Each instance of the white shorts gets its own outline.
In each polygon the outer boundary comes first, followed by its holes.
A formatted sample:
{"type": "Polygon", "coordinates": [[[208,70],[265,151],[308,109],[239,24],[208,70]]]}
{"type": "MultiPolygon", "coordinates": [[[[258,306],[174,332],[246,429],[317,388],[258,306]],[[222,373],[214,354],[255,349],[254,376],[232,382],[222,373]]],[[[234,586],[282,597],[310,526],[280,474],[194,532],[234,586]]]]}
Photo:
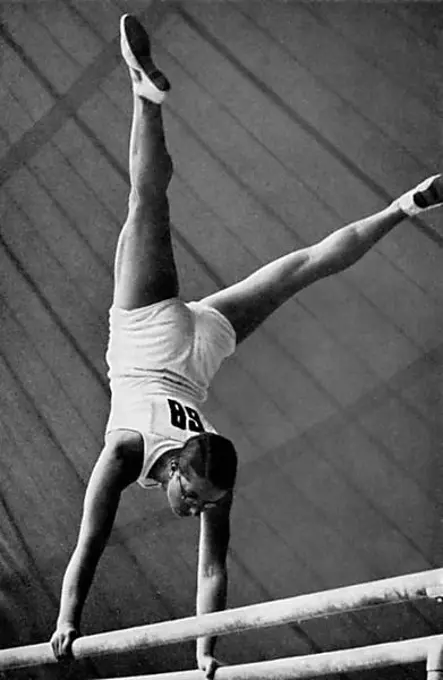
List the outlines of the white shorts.
{"type": "Polygon", "coordinates": [[[142,399],[150,394],[174,396],[195,402],[204,402],[211,381],[224,359],[234,352],[236,343],[234,330],[228,319],[215,309],[200,302],[185,303],[177,298],[171,298],[148,306],[130,311],[112,307],[110,311],[110,333],[108,349],[106,356],[112,393],[118,402],[125,397],[124,393],[135,388],[142,399]]]}

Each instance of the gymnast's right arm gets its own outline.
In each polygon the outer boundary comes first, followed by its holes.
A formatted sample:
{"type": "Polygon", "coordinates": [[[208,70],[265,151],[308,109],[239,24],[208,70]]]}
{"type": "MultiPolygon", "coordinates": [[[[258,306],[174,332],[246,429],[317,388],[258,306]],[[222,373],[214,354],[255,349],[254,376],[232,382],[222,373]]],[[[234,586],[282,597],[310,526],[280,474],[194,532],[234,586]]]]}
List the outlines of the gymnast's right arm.
{"type": "Polygon", "coordinates": [[[80,623],[82,611],[100,558],[107,543],[114,523],[122,491],[138,477],[142,463],[142,456],[137,455],[134,459],[134,450],[123,443],[116,441],[106,444],[95,465],[86,492],[80,529],[76,546],[64,575],[59,612],[56,629],[51,638],[51,644],[56,658],[70,657],[72,643],[80,634],[80,623]]]}

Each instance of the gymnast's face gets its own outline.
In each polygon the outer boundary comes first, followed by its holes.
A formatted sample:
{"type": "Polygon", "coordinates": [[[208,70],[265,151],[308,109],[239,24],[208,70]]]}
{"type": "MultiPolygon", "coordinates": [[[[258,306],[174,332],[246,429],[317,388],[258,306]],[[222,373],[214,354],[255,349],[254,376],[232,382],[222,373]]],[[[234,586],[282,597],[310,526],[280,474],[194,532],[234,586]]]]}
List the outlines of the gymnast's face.
{"type": "Polygon", "coordinates": [[[178,467],[172,473],[168,484],[167,491],[168,500],[173,513],[181,517],[198,516],[204,511],[216,506],[221,499],[226,495],[226,491],[216,488],[206,479],[199,476],[191,469],[185,477],[178,467]]]}

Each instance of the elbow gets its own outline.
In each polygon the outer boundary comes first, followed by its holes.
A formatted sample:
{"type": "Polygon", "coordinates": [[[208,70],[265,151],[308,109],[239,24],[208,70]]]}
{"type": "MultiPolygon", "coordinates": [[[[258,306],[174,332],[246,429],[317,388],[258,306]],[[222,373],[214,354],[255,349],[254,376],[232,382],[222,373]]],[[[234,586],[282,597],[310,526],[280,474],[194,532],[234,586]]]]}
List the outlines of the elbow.
{"type": "Polygon", "coordinates": [[[197,613],[201,614],[224,609],[226,605],[228,583],[227,572],[226,568],[220,566],[203,570],[200,570],[198,578],[197,599],[197,613]]]}
{"type": "Polygon", "coordinates": [[[226,564],[211,564],[213,565],[208,565],[200,569],[200,577],[205,580],[213,582],[219,581],[223,581],[227,579],[227,569],[226,564]]]}

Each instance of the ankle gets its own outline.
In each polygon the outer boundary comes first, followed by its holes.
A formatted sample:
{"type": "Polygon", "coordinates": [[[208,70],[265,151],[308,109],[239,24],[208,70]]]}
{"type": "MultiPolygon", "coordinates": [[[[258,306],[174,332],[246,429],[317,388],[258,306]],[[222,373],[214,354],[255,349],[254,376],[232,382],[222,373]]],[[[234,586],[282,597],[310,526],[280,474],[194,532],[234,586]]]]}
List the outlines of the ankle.
{"type": "Polygon", "coordinates": [[[153,99],[148,98],[141,90],[138,86],[138,83],[132,80],[132,90],[134,101],[139,102],[143,105],[143,109],[158,113],[161,109],[161,105],[163,101],[157,101],[153,99]]]}

